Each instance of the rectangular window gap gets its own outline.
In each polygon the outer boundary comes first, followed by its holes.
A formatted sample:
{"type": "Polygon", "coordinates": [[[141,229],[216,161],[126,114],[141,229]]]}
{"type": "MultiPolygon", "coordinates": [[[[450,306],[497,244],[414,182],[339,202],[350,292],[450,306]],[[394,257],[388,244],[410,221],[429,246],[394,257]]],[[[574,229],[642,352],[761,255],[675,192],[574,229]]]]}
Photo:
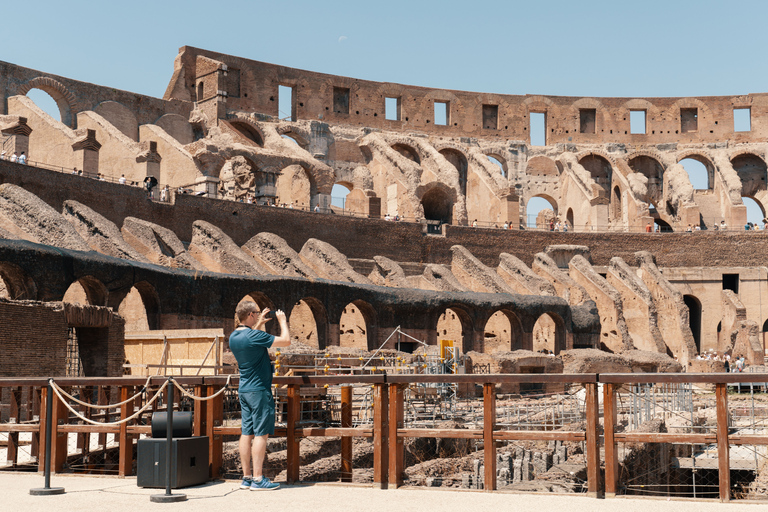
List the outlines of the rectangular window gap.
{"type": "Polygon", "coordinates": [[[747,132],[751,131],[751,108],[734,108],[733,112],[734,120],[734,132],[747,132]]]}
{"type": "Polygon", "coordinates": [[[589,134],[596,134],[596,109],[580,109],[580,133],[589,134]]]}
{"type": "Polygon", "coordinates": [[[684,133],[690,132],[694,132],[698,131],[698,108],[680,108],[681,124],[681,132],[684,133]]]}
{"type": "Polygon", "coordinates": [[[546,114],[542,113],[530,112],[530,128],[531,146],[546,146],[546,114]]]}
{"type": "Polygon", "coordinates": [[[289,86],[284,86],[280,85],[278,88],[278,111],[279,109],[278,117],[282,120],[287,120],[294,121],[296,120],[293,97],[294,88],[289,86]]]}
{"type": "Polygon", "coordinates": [[[630,134],[646,134],[646,110],[630,110],[630,134]]]}
{"type": "Polygon", "coordinates": [[[350,88],[334,87],[333,90],[333,112],[341,114],[349,114],[350,108],[350,88]]]}
{"type": "Polygon", "coordinates": [[[401,101],[399,97],[385,97],[385,119],[399,121],[401,118],[401,101]]]}
{"type": "Polygon", "coordinates": [[[491,129],[495,130],[498,129],[498,105],[482,105],[483,129],[491,129]]]}
{"type": "Polygon", "coordinates": [[[434,125],[448,125],[449,121],[449,102],[435,101],[434,104],[434,125]]]}

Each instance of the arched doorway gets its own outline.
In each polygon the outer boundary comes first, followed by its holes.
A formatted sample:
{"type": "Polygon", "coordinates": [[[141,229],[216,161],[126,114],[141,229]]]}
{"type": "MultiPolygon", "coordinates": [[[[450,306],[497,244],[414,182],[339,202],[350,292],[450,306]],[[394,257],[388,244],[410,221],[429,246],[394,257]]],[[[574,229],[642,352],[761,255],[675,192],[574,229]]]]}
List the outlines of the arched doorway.
{"type": "Polygon", "coordinates": [[[484,331],[484,345],[483,352],[490,354],[511,351],[522,349],[522,328],[518,318],[513,312],[506,310],[498,310],[487,321],[484,331]]]}
{"type": "Polygon", "coordinates": [[[701,303],[694,295],[684,295],[683,298],[685,304],[688,308],[689,312],[689,324],[694,340],[697,352],[701,353],[701,316],[702,310],[701,303]]]}
{"type": "Polygon", "coordinates": [[[300,343],[309,347],[320,350],[325,349],[327,345],[327,315],[324,307],[321,302],[314,298],[308,297],[302,299],[294,305],[290,313],[289,322],[293,343],[300,343]]]}
{"type": "Polygon", "coordinates": [[[566,348],[565,337],[564,323],[561,317],[555,313],[549,312],[541,315],[536,322],[532,331],[533,343],[533,351],[538,352],[557,355],[566,348]]]}
{"type": "Polygon", "coordinates": [[[452,221],[452,202],[448,193],[441,187],[434,187],[426,192],[422,197],[421,202],[424,212],[425,219],[430,220],[438,221],[442,224],[450,224],[452,221]]]}
{"type": "Polygon", "coordinates": [[[376,321],[375,312],[372,306],[364,301],[357,300],[350,303],[344,308],[339,321],[340,336],[339,341],[341,347],[351,347],[366,350],[374,350],[375,336],[375,329],[376,321]]]}
{"type": "Polygon", "coordinates": [[[695,190],[711,190],[713,187],[714,171],[714,167],[710,161],[703,156],[695,155],[691,155],[677,162],[684,167],[689,177],[690,182],[695,190]]]}
{"type": "Polygon", "coordinates": [[[85,276],[72,283],[65,293],[62,301],[73,304],[103,306],[107,306],[108,292],[105,286],[97,279],[91,276],[85,276]]]}
{"type": "Polygon", "coordinates": [[[466,197],[468,162],[466,156],[461,152],[455,149],[449,148],[438,151],[442,156],[457,169],[461,194],[466,197]]]}
{"type": "Polygon", "coordinates": [[[53,119],[71,127],[72,119],[72,113],[69,104],[63,94],[52,88],[40,88],[36,87],[29,90],[25,95],[36,104],[39,108],[53,119]]]}
{"type": "Polygon", "coordinates": [[[298,209],[308,209],[311,202],[312,192],[312,181],[307,171],[300,165],[291,165],[282,169],[276,180],[276,199],[279,204],[291,205],[298,209]]]}
{"type": "Polygon", "coordinates": [[[452,340],[454,343],[454,347],[458,347],[462,353],[472,349],[472,336],[473,328],[471,320],[466,311],[457,307],[452,307],[446,309],[438,319],[436,327],[438,341],[442,339],[452,340]]]}
{"type": "Polygon", "coordinates": [[[331,205],[336,208],[343,211],[347,209],[346,200],[349,193],[353,190],[354,186],[348,182],[338,182],[333,185],[331,196],[331,205]]]}
{"type": "Polygon", "coordinates": [[[590,154],[580,159],[579,162],[590,174],[593,180],[605,190],[605,195],[606,197],[611,189],[612,181],[612,166],[610,162],[600,155],[590,154]]]}
{"type": "Polygon", "coordinates": [[[118,313],[125,321],[125,332],[136,331],[156,330],[160,328],[159,323],[159,300],[157,294],[154,289],[149,283],[143,282],[134,285],[118,307],[118,313]]]}
{"type": "Polygon", "coordinates": [[[557,203],[552,197],[544,195],[537,195],[530,198],[526,205],[526,214],[527,220],[526,224],[528,228],[549,229],[550,221],[558,221],[558,212],[557,203]]]}

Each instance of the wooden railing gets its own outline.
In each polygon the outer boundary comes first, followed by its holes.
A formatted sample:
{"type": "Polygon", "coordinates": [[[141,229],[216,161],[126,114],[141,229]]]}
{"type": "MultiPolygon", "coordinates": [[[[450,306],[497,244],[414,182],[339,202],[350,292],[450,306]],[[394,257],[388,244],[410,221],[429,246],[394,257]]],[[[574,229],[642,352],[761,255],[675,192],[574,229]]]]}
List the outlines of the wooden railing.
{"type": "MultiPolygon", "coordinates": [[[[287,388],[286,427],[276,429],[275,436],[287,438],[287,482],[299,482],[300,459],[299,444],[303,437],[337,436],[342,438],[341,481],[351,481],[352,437],[371,438],[374,446],[373,477],[374,485],[384,488],[402,485],[404,472],[404,439],[416,437],[432,437],[482,440],[484,448],[484,489],[496,490],[497,442],[513,440],[538,441],[576,441],[584,443],[587,469],[587,491],[590,496],[616,495],[618,482],[617,443],[717,444],[718,451],[720,500],[730,500],[729,444],[768,445],[768,435],[729,435],[727,385],[738,382],[767,383],[768,374],[740,373],[736,374],[525,374],[318,376],[274,377],[274,385],[287,388]],[[617,432],[617,393],[623,385],[640,384],[693,383],[714,386],[717,414],[716,433],[657,433],[617,432]],[[585,387],[585,431],[539,430],[498,430],[496,423],[496,384],[531,384],[578,385],[585,387]],[[480,384],[483,389],[483,428],[467,429],[404,428],[404,390],[410,386],[424,384],[480,384]],[[299,424],[301,409],[301,387],[321,387],[341,385],[341,427],[303,427],[299,424]],[[352,385],[373,386],[373,426],[352,427],[352,385]],[[604,435],[600,435],[601,414],[599,384],[603,384],[603,419],[604,435]],[[605,466],[605,484],[600,481],[602,462],[605,466]],[[601,442],[605,445],[604,461],[600,456],[601,442]]],[[[48,379],[36,378],[22,379],[2,378],[0,388],[6,399],[10,421],[0,424],[0,432],[8,432],[8,466],[15,464],[20,432],[33,433],[31,450],[42,470],[45,451],[44,434],[48,379]],[[21,401],[23,387],[28,399],[21,401]]],[[[67,435],[114,434],[119,444],[118,475],[131,475],[134,457],[134,438],[150,432],[150,426],[133,424],[107,425],[69,424],[67,407],[54,396],[52,450],[52,471],[62,471],[67,453],[67,435]]],[[[224,436],[240,434],[240,426],[224,426],[224,394],[211,400],[194,402],[194,434],[210,437],[210,476],[215,479],[221,475],[224,436]]],[[[118,389],[113,403],[126,401],[147,383],[145,378],[127,377],[123,378],[58,378],[54,381],[63,389],[78,386],[99,388],[100,403],[107,389],[118,389]]],[[[227,383],[226,376],[174,377],[175,381],[202,397],[212,396],[227,383]]],[[[119,415],[103,413],[98,418],[107,422],[130,417],[140,405],[138,400],[121,405],[119,415]]],[[[160,386],[167,381],[165,376],[150,378],[150,387],[160,386]]],[[[238,386],[236,376],[230,386],[238,386]]]]}

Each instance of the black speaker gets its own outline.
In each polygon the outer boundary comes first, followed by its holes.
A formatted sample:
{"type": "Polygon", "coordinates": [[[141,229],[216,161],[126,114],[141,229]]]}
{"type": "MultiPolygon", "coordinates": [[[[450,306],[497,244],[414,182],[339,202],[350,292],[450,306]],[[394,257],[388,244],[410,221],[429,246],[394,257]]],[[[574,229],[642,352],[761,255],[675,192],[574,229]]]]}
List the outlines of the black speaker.
{"type": "MultiPolygon", "coordinates": [[[[171,488],[176,489],[206,483],[209,475],[209,438],[205,436],[196,437],[176,438],[172,439],[171,462],[171,488]]],[[[161,488],[166,488],[166,439],[139,439],[137,449],[137,483],[138,487],[161,488]]]]}

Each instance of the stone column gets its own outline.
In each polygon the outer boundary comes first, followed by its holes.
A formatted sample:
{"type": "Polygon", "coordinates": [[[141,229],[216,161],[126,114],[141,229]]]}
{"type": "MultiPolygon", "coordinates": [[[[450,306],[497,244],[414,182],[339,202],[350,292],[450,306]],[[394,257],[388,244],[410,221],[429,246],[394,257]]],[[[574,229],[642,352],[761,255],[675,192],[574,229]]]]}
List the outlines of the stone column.
{"type": "Polygon", "coordinates": [[[9,137],[3,143],[1,150],[6,152],[6,159],[15,153],[20,156],[23,151],[27,156],[28,163],[30,158],[29,151],[29,136],[33,130],[27,124],[27,119],[23,117],[19,117],[15,118],[11,117],[9,122],[3,125],[0,131],[3,137],[9,137]]]}
{"type": "Polygon", "coordinates": [[[140,143],[141,150],[136,157],[136,163],[145,164],[145,172],[141,173],[148,177],[155,177],[160,183],[160,176],[161,172],[160,165],[162,159],[157,150],[157,141],[146,141],[140,143]]]}

